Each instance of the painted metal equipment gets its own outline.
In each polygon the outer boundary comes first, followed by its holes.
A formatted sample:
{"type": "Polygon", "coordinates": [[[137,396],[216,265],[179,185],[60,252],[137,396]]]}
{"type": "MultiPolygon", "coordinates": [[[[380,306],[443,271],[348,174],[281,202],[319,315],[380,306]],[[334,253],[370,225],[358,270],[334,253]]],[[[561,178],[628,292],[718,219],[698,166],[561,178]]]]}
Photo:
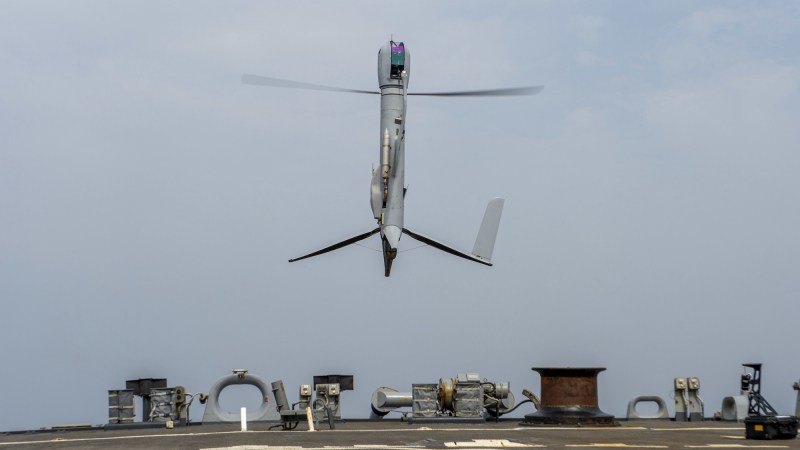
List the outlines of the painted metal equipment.
{"type": "Polygon", "coordinates": [[[601,411],[598,404],[597,379],[598,373],[607,369],[604,368],[531,368],[541,375],[541,406],[539,410],[525,416],[521,425],[581,424],[588,424],[600,426],[612,426],[616,424],[614,417],[601,411]]]}
{"type": "Polygon", "coordinates": [[[187,401],[193,394],[187,394],[186,389],[182,386],[168,388],[157,388],[151,389],[151,409],[149,412],[145,411],[144,413],[149,415],[150,421],[157,422],[184,421],[188,421],[188,409],[191,402],[187,401]]]}
{"type": "Polygon", "coordinates": [[[109,424],[113,424],[132,423],[135,419],[136,410],[135,405],[134,391],[129,389],[124,390],[108,390],[109,408],[109,424]]]}
{"type": "Polygon", "coordinates": [[[700,385],[700,379],[697,377],[689,377],[687,380],[687,395],[689,414],[689,421],[704,421],[704,403],[702,399],[699,395],[700,385]]]}
{"type": "Polygon", "coordinates": [[[151,400],[151,389],[167,388],[167,378],[139,378],[141,379],[126,380],[126,390],[132,390],[134,395],[142,397],[142,414],[144,422],[150,422],[151,400]]]}
{"type": "Polygon", "coordinates": [[[627,410],[627,419],[668,419],[670,418],[666,403],[660,396],[637,396],[628,403],[627,410]],[[658,408],[657,412],[654,414],[642,414],[636,410],[636,406],[640,403],[644,403],[645,402],[652,402],[656,404],[658,408]]]}
{"type": "Polygon", "coordinates": [[[739,395],[737,396],[730,396],[723,398],[720,414],[721,421],[742,421],[748,416],[749,400],[747,396],[743,395],[739,395]]]}
{"type": "Polygon", "coordinates": [[[354,389],[354,377],[350,375],[321,375],[313,377],[313,384],[301,384],[299,388],[299,401],[290,405],[286,396],[284,384],[280,379],[270,384],[283,429],[288,430],[295,429],[304,420],[308,420],[313,430],[313,423],[326,418],[330,428],[334,430],[336,421],[341,421],[341,391],[354,389]],[[312,402],[312,396],[315,392],[316,397],[312,402]]]}
{"type": "Polygon", "coordinates": [[[741,376],[741,394],[747,396],[749,401],[748,412],[748,416],[778,416],[777,412],[761,394],[761,363],[751,363],[747,364],[742,364],[746,371],[741,376]],[[747,368],[752,369],[752,373],[747,372],[747,368]]]}
{"type": "Polygon", "coordinates": [[[704,420],[704,403],[702,399],[699,395],[700,385],[700,379],[697,377],[676,377],[674,380],[674,391],[673,396],[675,404],[675,421],[700,421],[704,420]]]}
{"type": "Polygon", "coordinates": [[[277,410],[268,407],[270,389],[265,382],[259,377],[248,373],[247,369],[234,369],[232,374],[219,379],[212,386],[206,397],[201,398],[201,403],[205,400],[206,406],[203,417],[203,423],[222,422],[240,422],[240,413],[234,413],[222,410],[219,404],[219,397],[222,390],[229,386],[236,385],[251,385],[256,387],[261,393],[261,403],[258,409],[247,417],[249,421],[256,421],[279,420],[279,415],[277,410]]]}
{"type": "Polygon", "coordinates": [[[688,421],[689,417],[687,413],[688,407],[688,401],[686,395],[687,382],[685,377],[676,377],[674,380],[674,388],[673,397],[675,405],[675,415],[674,420],[680,422],[688,421]]]}
{"type": "Polygon", "coordinates": [[[461,419],[477,419],[482,420],[486,417],[499,417],[514,408],[515,399],[508,382],[491,382],[487,380],[481,380],[477,373],[463,373],[454,378],[443,378],[436,383],[412,384],[412,392],[401,392],[389,387],[381,387],[373,391],[371,405],[373,417],[379,418],[401,408],[411,408],[412,420],[452,418],[461,419]]]}

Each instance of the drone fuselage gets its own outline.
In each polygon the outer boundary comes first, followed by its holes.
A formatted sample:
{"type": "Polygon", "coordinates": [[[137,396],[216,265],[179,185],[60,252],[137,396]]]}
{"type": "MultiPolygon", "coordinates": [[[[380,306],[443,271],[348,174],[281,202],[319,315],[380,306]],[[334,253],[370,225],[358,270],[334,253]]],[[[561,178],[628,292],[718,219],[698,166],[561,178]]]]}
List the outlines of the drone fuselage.
{"type": "Polygon", "coordinates": [[[379,152],[380,163],[378,169],[374,171],[371,186],[371,205],[374,217],[379,223],[384,257],[385,273],[389,274],[404,227],[404,160],[406,96],[410,74],[410,56],[403,44],[390,41],[381,48],[378,55],[378,77],[381,99],[381,106],[379,152]]]}

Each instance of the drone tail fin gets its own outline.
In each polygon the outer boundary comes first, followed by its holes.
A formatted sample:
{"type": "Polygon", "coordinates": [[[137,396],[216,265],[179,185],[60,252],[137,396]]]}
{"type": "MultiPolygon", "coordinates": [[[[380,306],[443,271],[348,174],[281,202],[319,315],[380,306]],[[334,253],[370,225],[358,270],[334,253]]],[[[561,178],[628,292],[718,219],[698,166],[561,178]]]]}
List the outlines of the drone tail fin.
{"type": "Polygon", "coordinates": [[[504,199],[500,198],[496,198],[489,201],[473,248],[472,254],[477,257],[490,262],[491,259],[498,231],[504,203],[504,199]]]}

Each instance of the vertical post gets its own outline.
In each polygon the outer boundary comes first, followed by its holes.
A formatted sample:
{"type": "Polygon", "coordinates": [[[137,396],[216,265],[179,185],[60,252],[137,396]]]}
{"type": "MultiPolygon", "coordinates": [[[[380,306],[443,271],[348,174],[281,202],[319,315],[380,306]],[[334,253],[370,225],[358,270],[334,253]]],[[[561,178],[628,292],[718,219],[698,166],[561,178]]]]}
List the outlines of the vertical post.
{"type": "Polygon", "coordinates": [[[241,407],[241,431],[246,433],[247,429],[247,416],[246,407],[241,407]]]}
{"type": "Polygon", "coordinates": [[[312,431],[311,432],[315,431],[314,426],[312,415],[312,412],[310,407],[306,407],[306,414],[308,425],[308,431],[312,431]]]}
{"type": "Polygon", "coordinates": [[[793,384],[793,389],[797,391],[798,391],[797,396],[795,411],[795,416],[800,417],[800,381],[797,382],[793,384]]]}
{"type": "Polygon", "coordinates": [[[689,414],[689,421],[703,421],[704,417],[704,405],[701,398],[699,397],[700,381],[698,377],[689,377],[687,380],[688,383],[687,388],[687,395],[689,414]]]}
{"type": "Polygon", "coordinates": [[[675,420],[680,422],[689,420],[689,415],[687,414],[688,404],[686,393],[687,382],[685,377],[676,377],[674,380],[674,394],[673,396],[675,404],[675,420]]]}

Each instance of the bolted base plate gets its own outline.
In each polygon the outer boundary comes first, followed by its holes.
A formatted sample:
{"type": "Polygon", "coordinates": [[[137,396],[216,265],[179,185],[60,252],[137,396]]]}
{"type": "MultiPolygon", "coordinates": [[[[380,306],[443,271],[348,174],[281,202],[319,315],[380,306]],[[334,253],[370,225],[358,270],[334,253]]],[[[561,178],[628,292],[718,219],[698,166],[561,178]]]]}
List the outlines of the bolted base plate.
{"type": "Polygon", "coordinates": [[[617,426],[614,416],[604,413],[597,408],[577,407],[546,407],[534,413],[525,415],[520,425],[530,426],[549,425],[582,425],[605,426],[617,426]]]}

